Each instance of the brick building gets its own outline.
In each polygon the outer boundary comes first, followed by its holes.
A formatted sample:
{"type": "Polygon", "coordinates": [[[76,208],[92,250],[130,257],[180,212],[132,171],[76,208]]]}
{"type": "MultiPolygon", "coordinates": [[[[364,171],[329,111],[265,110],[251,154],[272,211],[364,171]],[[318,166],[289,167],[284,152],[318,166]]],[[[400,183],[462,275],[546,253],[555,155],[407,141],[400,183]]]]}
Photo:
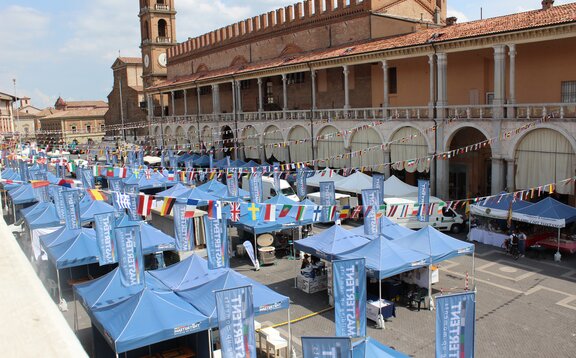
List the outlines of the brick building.
{"type": "Polygon", "coordinates": [[[5,93],[0,92],[0,135],[3,140],[12,137],[15,129],[14,127],[13,110],[13,103],[15,103],[17,99],[15,96],[5,93]]]}
{"type": "Polygon", "coordinates": [[[62,145],[96,143],[101,142],[105,134],[104,128],[105,122],[104,117],[108,109],[108,103],[101,101],[66,101],[59,97],[56,102],[53,110],[48,111],[52,113],[40,118],[41,130],[37,133],[37,137],[39,144],[44,145],[48,144],[53,145],[62,145]]]}
{"type": "MultiPolygon", "coordinates": [[[[303,162],[323,159],[316,165],[336,167],[368,167],[389,175],[393,173],[412,183],[419,177],[429,177],[437,195],[445,199],[500,192],[505,189],[524,189],[569,178],[576,174],[576,69],[572,62],[576,55],[576,3],[555,7],[552,0],[530,1],[536,10],[459,24],[455,18],[446,18],[446,0],[310,0],[250,18],[175,45],[160,48],[148,40],[147,32],[175,27],[174,1],[141,0],[142,43],[144,63],[150,50],[167,50],[165,63],[159,54],[156,66],[162,70],[144,70],[144,76],[155,80],[145,84],[152,134],[159,145],[187,148],[237,146],[236,157],[263,160],[273,157],[285,162],[303,162]],[[411,159],[427,157],[439,153],[447,153],[442,160],[422,160],[409,165],[411,159]],[[348,131],[374,121],[384,121],[360,130],[348,131]],[[149,12],[160,5],[165,12],[149,12]],[[384,150],[365,150],[383,145],[384,150]],[[549,119],[544,123],[534,123],[544,117],[549,119]]],[[[557,186],[561,194],[574,194],[574,185],[557,186]]]]}
{"type": "Polygon", "coordinates": [[[109,108],[105,116],[105,122],[107,130],[106,135],[108,138],[115,141],[120,140],[127,141],[132,143],[136,142],[140,143],[144,142],[148,133],[147,117],[142,75],[143,69],[142,58],[118,57],[112,66],[114,77],[114,83],[113,88],[108,97],[109,108]],[[120,129],[124,126],[125,130],[120,129]]]}

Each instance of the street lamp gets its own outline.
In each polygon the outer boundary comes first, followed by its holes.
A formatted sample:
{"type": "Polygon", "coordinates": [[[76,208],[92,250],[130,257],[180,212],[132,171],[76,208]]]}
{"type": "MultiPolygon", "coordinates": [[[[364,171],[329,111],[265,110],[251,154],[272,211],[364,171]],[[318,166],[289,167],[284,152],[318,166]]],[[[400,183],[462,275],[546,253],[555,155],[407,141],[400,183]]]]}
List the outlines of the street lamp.
{"type": "MultiPolygon", "coordinates": [[[[16,105],[15,106],[17,122],[20,126],[21,124],[19,120],[19,116],[18,99],[16,92],[16,79],[13,79],[14,92],[14,96],[15,100],[14,100],[16,105]]],[[[20,150],[23,150],[22,145],[22,138],[19,132],[18,136],[19,138],[20,150]]],[[[13,133],[15,133],[15,126],[13,126],[13,133]]]]}

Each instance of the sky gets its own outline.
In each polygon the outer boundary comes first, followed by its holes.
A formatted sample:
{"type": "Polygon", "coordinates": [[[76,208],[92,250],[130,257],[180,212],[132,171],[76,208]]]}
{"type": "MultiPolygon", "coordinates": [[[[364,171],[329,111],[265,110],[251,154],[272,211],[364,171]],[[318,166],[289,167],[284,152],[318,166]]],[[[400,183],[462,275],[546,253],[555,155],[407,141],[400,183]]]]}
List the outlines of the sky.
{"type": "MultiPolygon", "coordinates": [[[[54,1],[40,0],[0,0],[0,92],[31,97],[33,106],[41,108],[53,105],[59,96],[67,100],[106,100],[113,83],[111,66],[118,55],[140,57],[140,38],[138,13],[139,9],[139,0],[58,0],[54,1]],[[16,89],[12,83],[16,78],[16,89]]],[[[244,19],[297,2],[292,0],[175,0],[177,38],[179,42],[244,19]]],[[[497,16],[539,8],[541,0],[448,0],[448,16],[456,16],[460,23],[480,19],[480,7],[484,18],[497,16]]],[[[555,6],[575,1],[571,0],[556,0],[555,6]]]]}

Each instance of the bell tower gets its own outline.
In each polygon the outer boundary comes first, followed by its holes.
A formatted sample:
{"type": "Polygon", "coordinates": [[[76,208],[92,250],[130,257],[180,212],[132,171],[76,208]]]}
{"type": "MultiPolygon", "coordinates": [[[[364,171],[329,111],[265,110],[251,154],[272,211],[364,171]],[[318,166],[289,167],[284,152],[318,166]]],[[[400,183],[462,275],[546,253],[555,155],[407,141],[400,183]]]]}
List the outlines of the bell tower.
{"type": "Polygon", "coordinates": [[[174,0],[139,0],[140,8],[139,14],[141,30],[141,48],[143,63],[143,81],[145,90],[160,81],[166,79],[167,73],[167,49],[176,44],[176,12],[174,8],[174,0]]]}

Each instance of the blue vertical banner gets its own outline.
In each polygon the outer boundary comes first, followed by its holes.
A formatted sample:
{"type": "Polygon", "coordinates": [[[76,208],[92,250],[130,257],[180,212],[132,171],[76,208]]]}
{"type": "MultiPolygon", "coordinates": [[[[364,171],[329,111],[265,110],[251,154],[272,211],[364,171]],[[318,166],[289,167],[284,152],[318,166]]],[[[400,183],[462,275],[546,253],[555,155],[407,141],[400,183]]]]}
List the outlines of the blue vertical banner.
{"type": "Polygon", "coordinates": [[[129,150],[128,153],[127,157],[128,165],[134,165],[135,163],[135,154],[133,150],[129,150]]]}
{"type": "Polygon", "coordinates": [[[352,345],[350,337],[301,337],[302,344],[303,358],[346,358],[351,357],[352,345]]]}
{"type": "Polygon", "coordinates": [[[81,177],[82,183],[85,189],[94,189],[95,187],[95,181],[94,177],[93,172],[90,168],[84,168],[86,169],[81,169],[80,174],[81,172],[81,177]]]}
{"type": "Polygon", "coordinates": [[[96,238],[99,251],[99,265],[101,266],[111,264],[118,262],[116,250],[115,233],[115,218],[114,213],[103,213],[94,215],[96,238]]]}
{"type": "Polygon", "coordinates": [[[139,184],[125,184],[124,187],[125,193],[129,194],[129,205],[128,214],[131,220],[139,221],[143,218],[138,214],[138,210],[139,184]]]}
{"type": "Polygon", "coordinates": [[[379,191],[378,189],[362,189],[362,201],[364,213],[364,233],[367,235],[375,235],[379,233],[377,222],[377,211],[380,204],[379,191]]]}
{"type": "Polygon", "coordinates": [[[333,262],[333,279],[335,310],[336,336],[343,337],[364,337],[366,334],[366,282],[365,259],[360,259],[342,260],[333,262]]]}
{"type": "Polygon", "coordinates": [[[56,211],[58,216],[61,221],[65,220],[66,212],[63,196],[64,187],[60,186],[54,186],[50,188],[55,205],[56,211]]]}
{"type": "Polygon", "coordinates": [[[208,260],[208,269],[215,269],[229,267],[228,248],[227,227],[223,220],[209,218],[208,216],[204,216],[205,231],[208,260]]]}
{"type": "Polygon", "coordinates": [[[213,169],[213,164],[214,160],[213,153],[214,152],[210,151],[209,158],[209,168],[212,169],[213,169]]]}
{"type": "Polygon", "coordinates": [[[79,199],[78,190],[67,190],[62,192],[65,210],[65,216],[66,228],[70,230],[76,230],[81,228],[80,216],[79,199]]]}
{"type": "Polygon", "coordinates": [[[144,152],[143,147],[140,147],[138,154],[138,163],[139,165],[143,165],[144,163],[144,152]]]}
{"type": "Polygon", "coordinates": [[[233,198],[238,197],[239,193],[238,188],[238,177],[235,169],[228,169],[226,180],[228,195],[229,197],[233,198]]]}
{"type": "Polygon", "coordinates": [[[55,176],[59,178],[62,178],[62,174],[61,173],[62,169],[60,164],[58,161],[55,165],[55,176]]]}
{"type": "Polygon", "coordinates": [[[111,191],[116,192],[123,192],[123,184],[122,179],[118,178],[113,178],[109,177],[107,178],[108,182],[108,186],[111,191]]]}
{"type": "Polygon", "coordinates": [[[475,349],[475,292],[467,292],[465,293],[442,296],[436,296],[436,357],[441,358],[457,357],[460,358],[473,358],[475,349]]]}
{"type": "Polygon", "coordinates": [[[143,258],[140,234],[140,226],[128,226],[114,229],[117,247],[119,268],[121,275],[121,281],[123,286],[127,287],[139,285],[143,284],[144,276],[144,262],[143,258]]]}
{"type": "Polygon", "coordinates": [[[306,198],[307,192],[307,183],[306,185],[307,176],[305,171],[302,167],[297,170],[296,180],[296,184],[297,194],[300,200],[304,200],[306,198]]]}
{"type": "Polygon", "coordinates": [[[194,242],[193,238],[194,233],[193,220],[194,219],[186,217],[186,204],[182,203],[175,203],[173,207],[174,230],[176,242],[176,247],[177,251],[189,251],[193,250],[194,246],[194,242]]]}
{"type": "Polygon", "coordinates": [[[418,221],[423,222],[429,222],[429,213],[428,206],[429,208],[430,190],[430,182],[427,180],[418,180],[418,206],[419,204],[418,213],[418,221]]]}
{"type": "Polygon", "coordinates": [[[336,204],[335,193],[335,183],[332,181],[328,181],[319,183],[320,197],[320,205],[322,205],[321,217],[320,221],[325,222],[334,221],[331,217],[332,207],[336,204]]]}
{"type": "Polygon", "coordinates": [[[372,179],[373,177],[373,189],[377,189],[379,193],[379,195],[380,201],[378,205],[383,204],[385,196],[384,191],[385,182],[385,178],[384,175],[380,174],[373,174],[372,179]]]}
{"type": "Polygon", "coordinates": [[[256,203],[261,203],[263,200],[262,196],[263,196],[262,173],[258,172],[251,174],[249,180],[249,190],[250,194],[251,202],[256,203]]]}
{"type": "Polygon", "coordinates": [[[222,357],[233,357],[256,358],[256,347],[254,323],[254,318],[253,295],[251,286],[246,286],[226,290],[216,291],[215,296],[219,330],[222,349],[222,357]]]}
{"type": "Polygon", "coordinates": [[[274,162],[273,165],[273,182],[274,188],[278,196],[281,192],[280,171],[280,163],[276,162],[274,162]]]}
{"type": "Polygon", "coordinates": [[[161,155],[160,160],[161,158],[160,164],[162,168],[165,168],[166,167],[165,152],[164,150],[161,150],[161,155]]]}
{"type": "Polygon", "coordinates": [[[29,169],[25,161],[20,160],[19,163],[19,168],[21,180],[24,182],[28,182],[30,179],[29,169]]]}

